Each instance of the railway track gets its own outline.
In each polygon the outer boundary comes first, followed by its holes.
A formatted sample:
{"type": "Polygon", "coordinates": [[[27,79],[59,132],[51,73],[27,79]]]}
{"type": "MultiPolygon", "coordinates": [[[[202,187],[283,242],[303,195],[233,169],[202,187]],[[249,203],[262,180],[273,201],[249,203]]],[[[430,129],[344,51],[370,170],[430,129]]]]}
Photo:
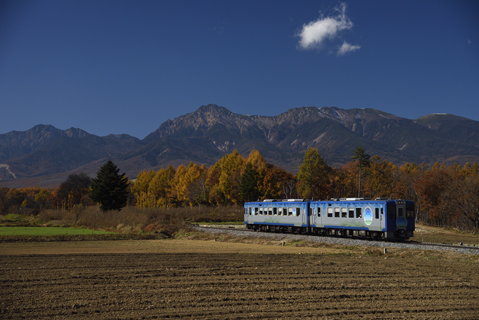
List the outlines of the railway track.
{"type": "Polygon", "coordinates": [[[365,239],[357,237],[342,237],[328,236],[328,237],[312,235],[288,233],[266,232],[259,232],[247,229],[230,227],[209,227],[193,225],[196,229],[211,233],[228,233],[236,235],[253,235],[256,237],[264,236],[265,237],[279,237],[318,242],[322,242],[334,244],[355,245],[362,245],[388,248],[387,247],[405,248],[429,250],[448,250],[456,252],[479,255],[479,247],[433,243],[428,243],[413,241],[393,241],[379,240],[365,239]]]}

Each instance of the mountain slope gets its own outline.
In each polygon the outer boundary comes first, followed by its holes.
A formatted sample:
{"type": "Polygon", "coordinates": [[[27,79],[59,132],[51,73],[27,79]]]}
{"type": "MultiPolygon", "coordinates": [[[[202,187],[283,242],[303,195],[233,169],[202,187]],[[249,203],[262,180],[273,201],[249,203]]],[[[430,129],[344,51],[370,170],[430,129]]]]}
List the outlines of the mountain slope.
{"type": "MultiPolygon", "coordinates": [[[[451,115],[428,115],[415,120],[406,119],[374,109],[352,109],[346,110],[334,107],[302,107],[289,110],[276,116],[243,115],[234,113],[223,107],[210,104],[193,112],[163,123],[142,141],[127,135],[111,135],[104,137],[92,135],[80,129],[59,130],[51,126],[39,125],[25,132],[11,132],[0,136],[0,179],[8,180],[37,179],[52,176],[56,182],[68,173],[83,171],[93,176],[104,161],[111,158],[131,179],[144,169],[158,169],[169,164],[176,166],[192,161],[199,164],[211,165],[226,154],[236,149],[245,157],[254,149],[259,150],[267,161],[294,173],[301,162],[304,151],[309,147],[317,147],[329,165],[338,166],[348,162],[356,147],[361,146],[371,155],[378,155],[397,164],[406,162],[427,163],[456,161],[461,164],[479,160],[479,122],[451,115]]],[[[7,182],[0,184],[7,186],[7,182]]]]}
{"type": "MultiPolygon", "coordinates": [[[[194,112],[165,122],[144,140],[151,141],[160,138],[185,138],[200,137],[212,142],[220,151],[230,152],[234,149],[244,152],[256,148],[262,152],[268,160],[291,170],[291,163],[295,168],[301,159],[291,153],[302,153],[309,147],[318,148],[329,163],[334,165],[347,163],[356,146],[362,145],[370,154],[377,154],[396,163],[411,162],[426,162],[445,161],[460,154],[474,157],[479,155],[479,148],[468,140],[466,134],[460,134],[451,139],[437,130],[432,130],[422,122],[402,118],[374,109],[350,109],[305,107],[293,109],[274,117],[258,116],[249,116],[236,114],[223,107],[210,105],[201,107],[194,112]],[[267,157],[267,152],[277,147],[294,162],[286,163],[274,157],[267,157]]],[[[479,122],[470,120],[470,127],[479,128],[479,122]]]]}
{"type": "Polygon", "coordinates": [[[81,129],[73,128],[65,130],[58,129],[50,125],[38,125],[27,131],[14,131],[0,135],[0,163],[8,159],[22,156],[30,153],[45,145],[51,141],[61,137],[77,138],[91,135],[81,129]]]}

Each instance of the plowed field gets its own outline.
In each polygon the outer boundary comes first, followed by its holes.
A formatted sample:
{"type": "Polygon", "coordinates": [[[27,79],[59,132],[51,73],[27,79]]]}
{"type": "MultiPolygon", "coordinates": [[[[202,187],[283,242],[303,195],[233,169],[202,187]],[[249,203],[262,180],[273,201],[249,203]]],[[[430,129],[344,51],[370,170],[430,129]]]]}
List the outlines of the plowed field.
{"type": "Polygon", "coordinates": [[[379,319],[477,319],[479,315],[479,263],[459,261],[426,259],[415,256],[354,255],[323,253],[317,254],[203,253],[108,253],[1,255],[0,276],[0,319],[92,319],[151,319],[174,318],[211,319],[254,319],[261,318],[284,319],[350,319],[354,318],[379,319]]]}

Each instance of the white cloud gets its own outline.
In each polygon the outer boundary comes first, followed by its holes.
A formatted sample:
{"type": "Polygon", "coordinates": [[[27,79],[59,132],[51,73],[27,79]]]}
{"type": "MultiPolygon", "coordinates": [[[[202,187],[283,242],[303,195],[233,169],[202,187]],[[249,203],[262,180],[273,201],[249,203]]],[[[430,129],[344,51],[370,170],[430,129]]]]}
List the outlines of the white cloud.
{"type": "Polygon", "coordinates": [[[352,45],[344,41],[342,45],[339,49],[337,53],[337,55],[343,55],[347,53],[348,52],[357,50],[361,48],[359,45],[352,45]]]}
{"type": "MultiPolygon", "coordinates": [[[[300,38],[299,44],[301,48],[306,49],[321,48],[327,38],[331,40],[339,36],[341,31],[351,29],[353,25],[352,21],[345,15],[347,5],[343,2],[340,7],[335,9],[339,12],[337,16],[329,16],[327,17],[321,16],[318,20],[309,22],[308,24],[304,24],[302,30],[298,35],[300,38]]],[[[345,42],[340,50],[347,50],[342,53],[338,52],[338,55],[343,54],[349,51],[353,51],[359,49],[359,46],[351,46],[345,42]]]]}

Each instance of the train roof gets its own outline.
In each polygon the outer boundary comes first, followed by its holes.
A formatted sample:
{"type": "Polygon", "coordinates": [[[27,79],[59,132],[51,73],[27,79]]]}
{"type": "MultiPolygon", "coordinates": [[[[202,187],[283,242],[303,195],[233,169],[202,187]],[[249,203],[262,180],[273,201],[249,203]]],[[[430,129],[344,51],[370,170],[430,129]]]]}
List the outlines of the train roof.
{"type": "Polygon", "coordinates": [[[412,201],[410,200],[400,199],[396,199],[383,197],[379,197],[374,199],[368,198],[335,198],[324,200],[319,200],[297,199],[267,199],[255,201],[247,202],[248,203],[262,203],[283,202],[339,202],[372,201],[398,201],[396,200],[403,201],[412,201]]]}

